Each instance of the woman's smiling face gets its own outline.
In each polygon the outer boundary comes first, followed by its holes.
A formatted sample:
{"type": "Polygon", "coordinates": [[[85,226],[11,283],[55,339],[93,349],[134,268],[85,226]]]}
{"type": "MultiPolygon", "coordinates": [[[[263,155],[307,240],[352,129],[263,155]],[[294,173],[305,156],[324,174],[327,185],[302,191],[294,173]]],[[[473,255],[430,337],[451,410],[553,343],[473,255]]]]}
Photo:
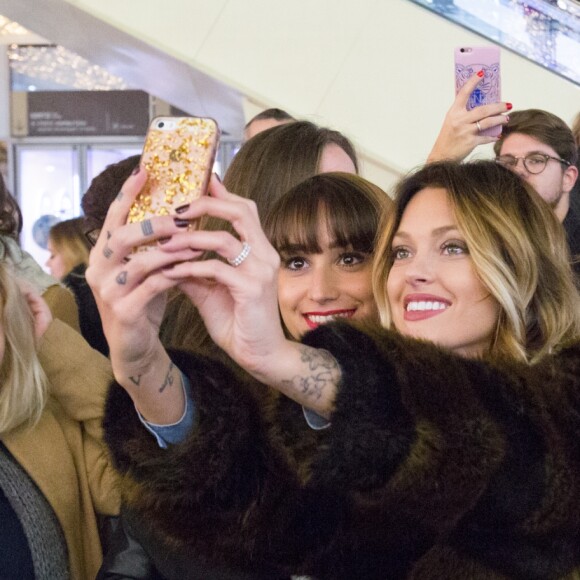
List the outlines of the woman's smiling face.
{"type": "Polygon", "coordinates": [[[278,281],[278,295],[280,311],[284,324],[293,338],[298,339],[308,331],[332,320],[342,318],[363,319],[377,316],[371,281],[372,257],[367,253],[336,245],[332,241],[325,225],[321,225],[317,234],[321,252],[307,252],[299,248],[281,252],[281,266],[278,281]]]}
{"type": "Polygon", "coordinates": [[[415,194],[406,207],[392,244],[393,262],[387,281],[387,293],[394,325],[401,334],[431,341],[466,357],[479,357],[490,348],[499,315],[499,305],[478,277],[463,235],[459,229],[452,206],[445,189],[428,187],[415,194]]]}

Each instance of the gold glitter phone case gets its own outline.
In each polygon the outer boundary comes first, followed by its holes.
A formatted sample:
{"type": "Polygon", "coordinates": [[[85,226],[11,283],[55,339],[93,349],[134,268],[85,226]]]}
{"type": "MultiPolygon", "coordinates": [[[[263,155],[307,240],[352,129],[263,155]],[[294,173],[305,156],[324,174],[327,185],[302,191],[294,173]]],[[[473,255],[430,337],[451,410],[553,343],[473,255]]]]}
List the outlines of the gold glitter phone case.
{"type": "Polygon", "coordinates": [[[206,193],[214,162],[219,138],[219,130],[216,122],[210,118],[188,117],[156,117],[151,123],[146,138],[141,163],[148,173],[148,180],[131,207],[128,217],[128,223],[139,222],[151,217],[174,214],[176,208],[187,204],[206,193]]]}

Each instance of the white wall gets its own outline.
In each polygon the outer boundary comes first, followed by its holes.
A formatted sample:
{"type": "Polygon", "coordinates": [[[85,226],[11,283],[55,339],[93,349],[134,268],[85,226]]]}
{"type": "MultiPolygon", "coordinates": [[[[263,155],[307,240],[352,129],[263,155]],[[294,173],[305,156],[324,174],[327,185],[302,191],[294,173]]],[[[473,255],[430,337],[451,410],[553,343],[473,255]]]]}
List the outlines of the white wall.
{"type": "MultiPolygon", "coordinates": [[[[61,0],[66,4],[73,5],[246,94],[250,108],[278,106],[299,117],[305,117],[341,130],[351,137],[364,156],[364,174],[387,189],[397,176],[424,161],[453,97],[453,48],[460,44],[481,44],[487,41],[405,0],[165,0],[61,0]]],[[[580,108],[580,88],[575,85],[508,51],[502,53],[503,73],[503,97],[514,104],[514,109],[531,107],[548,109],[570,123],[580,108]]],[[[10,0],[20,4],[42,2],[46,0],[10,0]]]]}

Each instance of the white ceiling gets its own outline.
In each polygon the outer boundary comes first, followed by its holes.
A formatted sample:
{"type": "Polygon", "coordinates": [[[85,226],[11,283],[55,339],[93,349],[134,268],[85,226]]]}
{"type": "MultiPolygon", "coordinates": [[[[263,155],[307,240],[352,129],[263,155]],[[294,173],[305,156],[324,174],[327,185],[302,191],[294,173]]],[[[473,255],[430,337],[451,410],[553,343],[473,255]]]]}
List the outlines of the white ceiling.
{"type": "Polygon", "coordinates": [[[4,16],[0,15],[0,45],[19,44],[44,44],[48,42],[43,38],[38,35],[33,33],[18,23],[4,16]]]}
{"type": "Polygon", "coordinates": [[[236,137],[241,137],[244,121],[242,105],[243,97],[239,92],[182,62],[115,28],[67,3],[56,0],[29,1],[21,0],[0,0],[0,13],[7,16],[0,18],[0,44],[42,44],[51,43],[60,45],[124,79],[131,87],[143,90],[193,115],[214,117],[224,132],[236,137]]]}

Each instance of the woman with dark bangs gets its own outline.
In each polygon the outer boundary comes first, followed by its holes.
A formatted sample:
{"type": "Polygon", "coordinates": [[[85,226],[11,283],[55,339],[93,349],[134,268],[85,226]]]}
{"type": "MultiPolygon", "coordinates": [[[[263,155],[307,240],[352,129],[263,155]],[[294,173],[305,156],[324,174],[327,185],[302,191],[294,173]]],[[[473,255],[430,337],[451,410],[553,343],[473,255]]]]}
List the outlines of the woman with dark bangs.
{"type": "Polygon", "coordinates": [[[350,174],[330,173],[312,177],[288,192],[274,206],[264,220],[264,232],[281,257],[281,266],[278,276],[278,301],[282,320],[289,336],[297,340],[309,330],[336,319],[377,319],[375,301],[369,284],[375,240],[381,212],[390,207],[390,199],[380,188],[361,178],[350,174]]]}
{"type": "MultiPolygon", "coordinates": [[[[274,204],[265,218],[264,231],[282,258],[278,276],[279,308],[286,335],[293,340],[299,340],[307,331],[336,319],[378,320],[372,289],[371,274],[374,246],[381,217],[392,205],[390,198],[380,188],[358,176],[345,173],[328,173],[313,176],[290,190],[274,204]]],[[[198,579],[202,580],[291,578],[270,565],[249,566],[242,560],[216,560],[186,546],[213,541],[206,514],[184,508],[169,530],[152,522],[147,510],[138,510],[128,498],[116,543],[107,555],[98,578],[198,579]],[[184,544],[174,544],[170,538],[181,533],[182,524],[192,533],[184,544]]],[[[297,460],[305,454],[311,454],[325,436],[326,420],[276,392],[254,382],[214,345],[209,345],[208,356],[227,365],[243,384],[250,380],[247,396],[259,402],[265,436],[281,443],[287,454],[297,460]]],[[[127,411],[126,405],[132,406],[131,400],[126,398],[120,405],[116,402],[111,403],[107,426],[109,445],[115,450],[120,443],[115,432],[128,417],[127,434],[137,429],[146,445],[155,440],[139,421],[133,409],[127,411]]],[[[160,446],[166,447],[181,438],[183,424],[174,432],[148,423],[160,446]]],[[[236,445],[206,459],[212,463],[217,460],[228,471],[236,445]]],[[[188,388],[191,399],[190,410],[202,408],[203,402],[188,388]]],[[[145,457],[136,447],[135,464],[145,466],[153,457],[145,457]]],[[[257,489],[244,489],[249,482],[239,481],[241,494],[260,494],[257,489]]],[[[165,377],[166,387],[182,380],[171,372],[165,377]]],[[[224,540],[233,543],[231,550],[236,553],[237,530],[232,528],[232,535],[224,540]]],[[[131,497],[133,485],[128,478],[126,487],[122,486],[126,498],[131,497]]],[[[188,469],[206,469],[200,465],[183,464],[188,469]]],[[[215,436],[208,432],[207,445],[212,446],[215,436]]],[[[208,498],[207,508],[211,511],[214,499],[208,498]]],[[[180,489],[177,479],[170,487],[174,490],[180,489]]],[[[140,408],[143,418],[148,415],[140,408]]],[[[165,470],[157,475],[164,477],[165,470]]]]}

